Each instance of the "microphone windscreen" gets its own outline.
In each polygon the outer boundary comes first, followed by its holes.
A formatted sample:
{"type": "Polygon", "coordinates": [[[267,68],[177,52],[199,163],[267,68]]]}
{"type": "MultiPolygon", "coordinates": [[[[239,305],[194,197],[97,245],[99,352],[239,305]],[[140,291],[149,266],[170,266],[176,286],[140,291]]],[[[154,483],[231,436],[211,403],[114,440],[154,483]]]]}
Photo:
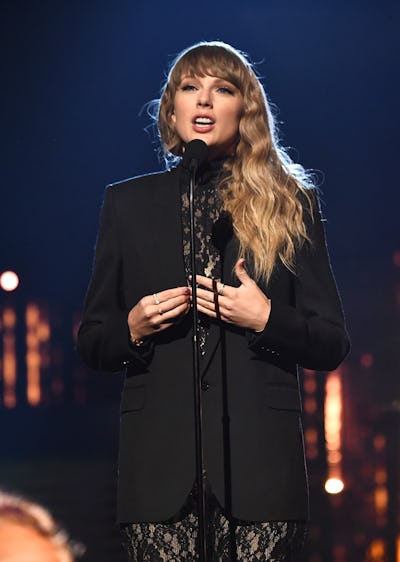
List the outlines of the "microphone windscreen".
{"type": "Polygon", "coordinates": [[[192,170],[201,166],[206,160],[208,155],[209,149],[208,145],[203,141],[199,139],[194,139],[187,144],[183,156],[182,165],[192,170]]]}

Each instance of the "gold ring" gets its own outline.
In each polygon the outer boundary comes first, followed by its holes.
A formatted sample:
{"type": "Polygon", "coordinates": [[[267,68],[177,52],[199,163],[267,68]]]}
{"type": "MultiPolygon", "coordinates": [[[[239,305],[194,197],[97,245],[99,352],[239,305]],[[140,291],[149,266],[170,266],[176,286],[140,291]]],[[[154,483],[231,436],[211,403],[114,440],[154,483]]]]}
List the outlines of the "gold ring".
{"type": "Polygon", "coordinates": [[[223,284],[222,282],[218,290],[217,291],[218,295],[220,295],[220,297],[223,293],[225,286],[224,282],[223,284]]]}
{"type": "Polygon", "coordinates": [[[156,305],[159,305],[160,303],[159,299],[158,298],[157,293],[154,293],[153,296],[154,300],[156,305]]]}

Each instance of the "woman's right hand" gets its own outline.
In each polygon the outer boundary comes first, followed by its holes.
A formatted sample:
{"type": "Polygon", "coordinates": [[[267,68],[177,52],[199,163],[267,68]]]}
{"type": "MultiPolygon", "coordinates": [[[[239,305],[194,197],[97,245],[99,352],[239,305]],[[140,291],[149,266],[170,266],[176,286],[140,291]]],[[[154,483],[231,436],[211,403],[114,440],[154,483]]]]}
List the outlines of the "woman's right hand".
{"type": "Polygon", "coordinates": [[[182,316],[188,313],[190,309],[190,289],[187,287],[176,287],[178,288],[169,289],[143,297],[130,311],[128,315],[128,323],[131,339],[140,340],[157,332],[163,331],[171,326],[182,316]]]}

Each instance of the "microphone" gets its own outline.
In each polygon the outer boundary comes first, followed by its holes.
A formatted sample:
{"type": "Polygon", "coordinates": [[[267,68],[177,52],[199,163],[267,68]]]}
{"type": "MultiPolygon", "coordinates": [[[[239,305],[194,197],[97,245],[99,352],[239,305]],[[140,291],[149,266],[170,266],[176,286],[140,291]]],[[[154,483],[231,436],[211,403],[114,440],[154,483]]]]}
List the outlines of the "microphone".
{"type": "Polygon", "coordinates": [[[183,166],[188,169],[192,172],[196,170],[206,161],[209,150],[208,145],[203,141],[199,139],[194,139],[187,144],[185,150],[182,161],[183,166]]]}

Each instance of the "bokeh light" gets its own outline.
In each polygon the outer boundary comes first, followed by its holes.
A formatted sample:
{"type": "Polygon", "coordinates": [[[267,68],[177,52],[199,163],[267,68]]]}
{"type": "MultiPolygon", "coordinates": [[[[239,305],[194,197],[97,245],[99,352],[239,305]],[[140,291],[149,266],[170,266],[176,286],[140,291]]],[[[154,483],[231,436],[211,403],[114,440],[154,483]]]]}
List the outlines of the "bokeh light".
{"type": "Polygon", "coordinates": [[[19,279],[18,275],[14,272],[9,270],[3,272],[0,277],[0,287],[5,291],[9,292],[13,291],[18,287],[19,283],[19,279]]]}
{"type": "Polygon", "coordinates": [[[344,484],[342,480],[338,478],[329,478],[325,483],[325,489],[327,493],[332,494],[338,494],[342,492],[344,488],[344,484]]]}
{"type": "Polygon", "coordinates": [[[361,366],[365,368],[369,368],[372,367],[374,360],[373,354],[372,354],[368,352],[364,352],[360,357],[360,362],[361,366]]]}

